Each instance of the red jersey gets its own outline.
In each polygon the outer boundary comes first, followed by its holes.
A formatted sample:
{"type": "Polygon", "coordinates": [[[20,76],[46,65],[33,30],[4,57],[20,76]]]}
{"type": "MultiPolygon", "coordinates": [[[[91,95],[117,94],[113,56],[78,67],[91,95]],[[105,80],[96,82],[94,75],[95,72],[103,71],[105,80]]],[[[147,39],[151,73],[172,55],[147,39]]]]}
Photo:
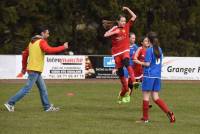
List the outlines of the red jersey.
{"type": "MultiPolygon", "coordinates": [[[[142,62],[144,62],[146,53],[146,48],[142,47],[139,47],[135,54],[134,56],[133,54],[133,59],[136,60],[136,59],[142,62]]],[[[134,63],[134,70],[136,77],[139,77],[143,75],[143,69],[141,64],[134,63]]]]}
{"type": "Polygon", "coordinates": [[[112,55],[115,56],[119,55],[125,52],[130,51],[130,47],[129,49],[130,45],[129,32],[131,26],[132,26],[133,21],[131,20],[129,20],[124,27],[118,27],[112,30],[113,31],[119,30],[119,33],[115,34],[112,37],[111,35],[112,45],[112,55]]]}

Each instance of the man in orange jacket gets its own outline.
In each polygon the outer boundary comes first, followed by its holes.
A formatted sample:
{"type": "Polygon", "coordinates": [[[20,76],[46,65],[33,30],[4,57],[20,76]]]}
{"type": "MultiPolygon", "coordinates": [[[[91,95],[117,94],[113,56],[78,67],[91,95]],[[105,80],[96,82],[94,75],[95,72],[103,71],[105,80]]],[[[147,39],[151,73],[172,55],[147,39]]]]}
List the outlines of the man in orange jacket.
{"type": "Polygon", "coordinates": [[[46,112],[58,111],[60,109],[58,107],[54,107],[53,104],[50,104],[48,97],[47,89],[44,81],[42,78],[41,74],[43,70],[45,53],[47,53],[51,54],[61,52],[68,48],[68,42],[66,42],[61,46],[57,47],[53,47],[49,46],[47,42],[47,38],[49,37],[49,32],[48,28],[42,27],[44,28],[39,28],[38,34],[33,37],[30,42],[27,48],[23,51],[22,56],[22,69],[21,73],[25,74],[27,71],[28,75],[28,79],[24,87],[23,87],[13,96],[4,104],[8,111],[10,112],[14,112],[14,107],[15,103],[21,99],[30,91],[34,84],[35,82],[39,90],[41,100],[43,107],[46,112]]]}

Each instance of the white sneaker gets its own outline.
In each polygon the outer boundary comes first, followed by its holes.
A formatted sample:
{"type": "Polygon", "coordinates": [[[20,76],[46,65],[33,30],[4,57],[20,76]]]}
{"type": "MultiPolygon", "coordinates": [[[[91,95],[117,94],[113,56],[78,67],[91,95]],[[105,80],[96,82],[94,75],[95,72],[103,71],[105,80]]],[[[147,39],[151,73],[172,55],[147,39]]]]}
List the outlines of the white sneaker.
{"type": "Polygon", "coordinates": [[[52,103],[51,106],[46,110],[44,111],[49,112],[56,112],[60,110],[59,107],[54,107],[52,103]]]}
{"type": "Polygon", "coordinates": [[[14,112],[14,106],[7,103],[4,104],[4,105],[7,109],[9,112],[14,112]]]}

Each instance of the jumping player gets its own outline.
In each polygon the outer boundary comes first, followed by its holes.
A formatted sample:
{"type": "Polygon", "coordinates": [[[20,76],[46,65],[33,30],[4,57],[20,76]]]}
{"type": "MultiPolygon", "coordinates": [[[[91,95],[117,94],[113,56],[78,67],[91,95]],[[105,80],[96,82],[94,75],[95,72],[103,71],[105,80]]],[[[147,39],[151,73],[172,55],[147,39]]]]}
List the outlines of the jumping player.
{"type": "Polygon", "coordinates": [[[165,112],[169,119],[171,123],[174,123],[175,122],[175,118],[174,114],[168,107],[165,103],[164,101],[159,98],[159,92],[161,89],[161,74],[162,56],[162,50],[159,46],[159,42],[157,36],[157,34],[153,32],[149,32],[148,37],[150,42],[150,46],[152,46],[146,50],[146,52],[145,61],[141,63],[144,67],[144,74],[142,83],[143,101],[143,117],[142,117],[140,122],[144,122],[147,123],[149,119],[149,113],[148,115],[149,106],[149,102],[150,94],[152,97],[154,102],[165,112]]]}
{"type": "MultiPolygon", "coordinates": [[[[104,34],[104,37],[110,37],[112,41],[112,56],[114,57],[117,70],[118,70],[118,74],[122,85],[122,87],[121,91],[119,95],[118,102],[120,103],[125,102],[123,103],[130,102],[130,97],[128,91],[129,91],[127,82],[125,76],[124,78],[124,73],[123,69],[124,65],[127,69],[132,82],[134,82],[135,81],[134,74],[133,70],[129,63],[130,56],[129,53],[130,50],[129,45],[130,41],[129,36],[129,32],[130,28],[135,20],[136,19],[136,15],[127,7],[123,7],[123,10],[125,10],[129,12],[131,16],[131,18],[126,24],[126,19],[124,16],[120,15],[118,21],[117,20],[118,26],[114,26],[104,34]]],[[[106,21],[103,21],[103,24],[106,29],[106,21]]]]}

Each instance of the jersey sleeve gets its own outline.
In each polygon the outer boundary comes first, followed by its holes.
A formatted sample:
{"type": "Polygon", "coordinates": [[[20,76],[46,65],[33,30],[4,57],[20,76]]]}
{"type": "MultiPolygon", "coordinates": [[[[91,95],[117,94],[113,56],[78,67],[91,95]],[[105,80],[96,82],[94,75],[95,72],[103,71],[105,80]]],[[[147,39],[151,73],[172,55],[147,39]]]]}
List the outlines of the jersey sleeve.
{"type": "Polygon", "coordinates": [[[138,60],[138,57],[141,55],[142,49],[140,46],[135,53],[134,56],[134,60],[138,60]]]}
{"type": "Polygon", "coordinates": [[[28,46],[22,53],[22,72],[25,73],[26,72],[27,62],[29,54],[29,51],[28,46]]]}
{"type": "Polygon", "coordinates": [[[151,62],[152,58],[152,50],[153,49],[149,48],[146,50],[145,61],[146,62],[151,62]]]}
{"type": "Polygon", "coordinates": [[[133,26],[133,21],[130,19],[126,24],[126,26],[130,28],[131,27],[133,26]]]}
{"type": "Polygon", "coordinates": [[[56,47],[52,47],[48,45],[47,41],[43,40],[41,40],[40,43],[40,47],[45,53],[52,54],[64,51],[65,49],[63,45],[61,46],[56,47]]]}

